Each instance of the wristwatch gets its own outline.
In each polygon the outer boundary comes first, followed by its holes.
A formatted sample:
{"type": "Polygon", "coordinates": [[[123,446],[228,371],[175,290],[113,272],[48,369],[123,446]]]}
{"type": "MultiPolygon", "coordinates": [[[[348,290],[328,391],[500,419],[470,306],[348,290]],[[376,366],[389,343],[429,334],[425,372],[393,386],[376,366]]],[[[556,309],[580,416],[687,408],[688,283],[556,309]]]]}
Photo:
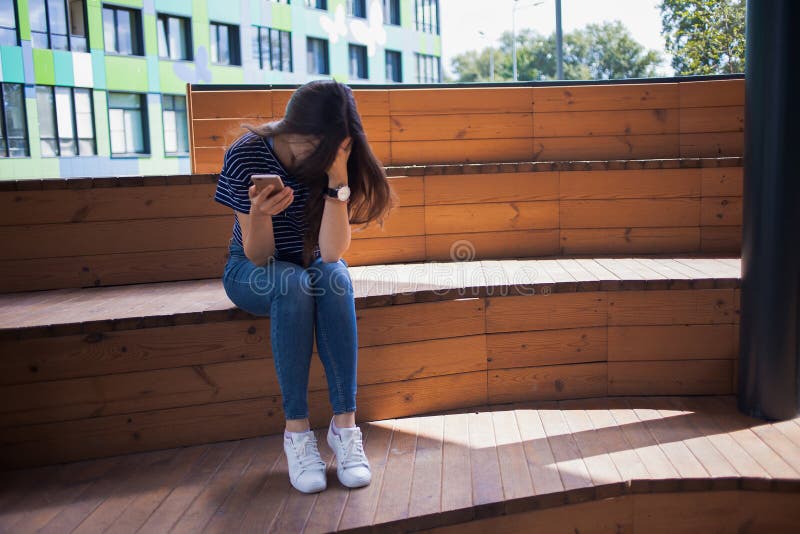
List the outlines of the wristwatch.
{"type": "Polygon", "coordinates": [[[345,184],[341,184],[335,188],[326,187],[325,191],[325,195],[332,198],[345,202],[349,201],[350,195],[350,190],[349,186],[345,184]]]}

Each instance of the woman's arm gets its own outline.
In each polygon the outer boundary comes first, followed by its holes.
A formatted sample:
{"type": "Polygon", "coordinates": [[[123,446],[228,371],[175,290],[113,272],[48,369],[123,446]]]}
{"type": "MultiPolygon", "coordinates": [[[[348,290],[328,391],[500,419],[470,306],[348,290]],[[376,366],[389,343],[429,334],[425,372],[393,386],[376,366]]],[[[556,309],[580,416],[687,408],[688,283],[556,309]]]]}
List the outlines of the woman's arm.
{"type": "Polygon", "coordinates": [[[265,265],[267,261],[275,252],[275,245],[272,221],[272,215],[279,213],[288,207],[294,199],[293,190],[287,186],[270,198],[266,196],[275,186],[267,185],[261,193],[256,193],[254,184],[248,191],[251,201],[250,214],[236,212],[242,230],[243,244],[246,257],[257,266],[265,265]]]}
{"type": "MultiPolygon", "coordinates": [[[[319,234],[319,245],[321,257],[324,262],[337,262],[350,245],[351,235],[347,202],[340,201],[326,196],[319,234]]],[[[350,138],[346,138],[340,147],[336,159],[328,171],[328,187],[334,188],[341,184],[348,184],[347,165],[351,147],[350,138]]]]}

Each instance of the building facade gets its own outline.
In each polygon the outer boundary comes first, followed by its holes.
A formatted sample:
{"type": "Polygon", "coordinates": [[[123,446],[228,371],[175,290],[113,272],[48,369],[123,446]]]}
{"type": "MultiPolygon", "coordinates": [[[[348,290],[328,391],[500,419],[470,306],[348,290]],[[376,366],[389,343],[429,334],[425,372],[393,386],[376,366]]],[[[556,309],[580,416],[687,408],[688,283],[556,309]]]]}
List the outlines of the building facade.
{"type": "Polygon", "coordinates": [[[186,84],[301,84],[313,79],[334,79],[351,84],[436,83],[441,81],[441,47],[438,0],[112,0],[0,0],[0,100],[0,179],[169,174],[189,172],[186,84]]]}

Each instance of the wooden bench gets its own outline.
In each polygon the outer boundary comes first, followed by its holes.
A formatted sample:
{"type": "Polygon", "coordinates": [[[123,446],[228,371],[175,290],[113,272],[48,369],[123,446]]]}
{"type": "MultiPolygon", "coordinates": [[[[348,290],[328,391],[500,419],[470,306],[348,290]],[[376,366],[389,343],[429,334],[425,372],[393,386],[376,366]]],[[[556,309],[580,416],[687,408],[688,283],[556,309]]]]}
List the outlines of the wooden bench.
{"type": "MultiPolygon", "coordinates": [[[[740,266],[736,259],[601,258],[597,259],[498,260],[363,266],[349,269],[356,288],[359,341],[359,421],[369,421],[468,406],[526,400],[550,400],[608,395],[729,394],[735,390],[740,266]]],[[[2,347],[0,456],[4,468],[67,461],[277,433],[283,425],[279,390],[271,356],[268,319],[255,317],[238,309],[227,299],[219,279],[5,294],[0,297],[0,343],[2,347]]],[[[315,355],[309,384],[313,425],[325,424],[329,415],[323,369],[315,355]]]]}

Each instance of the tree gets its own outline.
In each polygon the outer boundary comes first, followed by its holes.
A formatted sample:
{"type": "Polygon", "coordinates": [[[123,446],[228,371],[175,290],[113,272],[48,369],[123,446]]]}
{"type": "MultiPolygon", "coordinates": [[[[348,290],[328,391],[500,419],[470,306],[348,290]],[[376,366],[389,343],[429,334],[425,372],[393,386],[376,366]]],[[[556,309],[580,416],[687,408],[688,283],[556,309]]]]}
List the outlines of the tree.
{"type": "Polygon", "coordinates": [[[665,38],[667,50],[673,55],[672,64],[676,75],[743,73],[745,68],[745,0],[662,0],[659,6],[662,18],[662,34],[665,38]]]}
{"type": "MultiPolygon", "coordinates": [[[[564,35],[563,44],[564,79],[613,79],[647,77],[655,75],[655,69],[662,59],[658,52],[645,50],[643,46],[636,42],[620,21],[588,25],[584,28],[564,35]]],[[[524,29],[517,33],[517,63],[519,80],[544,80],[556,78],[557,66],[555,33],[545,37],[530,29],[524,29]]],[[[489,66],[489,48],[478,51],[469,51],[454,57],[452,61],[452,69],[459,82],[485,81],[490,79],[489,66]]],[[[504,32],[500,38],[500,46],[494,50],[495,58],[495,80],[500,81],[513,79],[512,46],[512,32],[504,32]]]]}

